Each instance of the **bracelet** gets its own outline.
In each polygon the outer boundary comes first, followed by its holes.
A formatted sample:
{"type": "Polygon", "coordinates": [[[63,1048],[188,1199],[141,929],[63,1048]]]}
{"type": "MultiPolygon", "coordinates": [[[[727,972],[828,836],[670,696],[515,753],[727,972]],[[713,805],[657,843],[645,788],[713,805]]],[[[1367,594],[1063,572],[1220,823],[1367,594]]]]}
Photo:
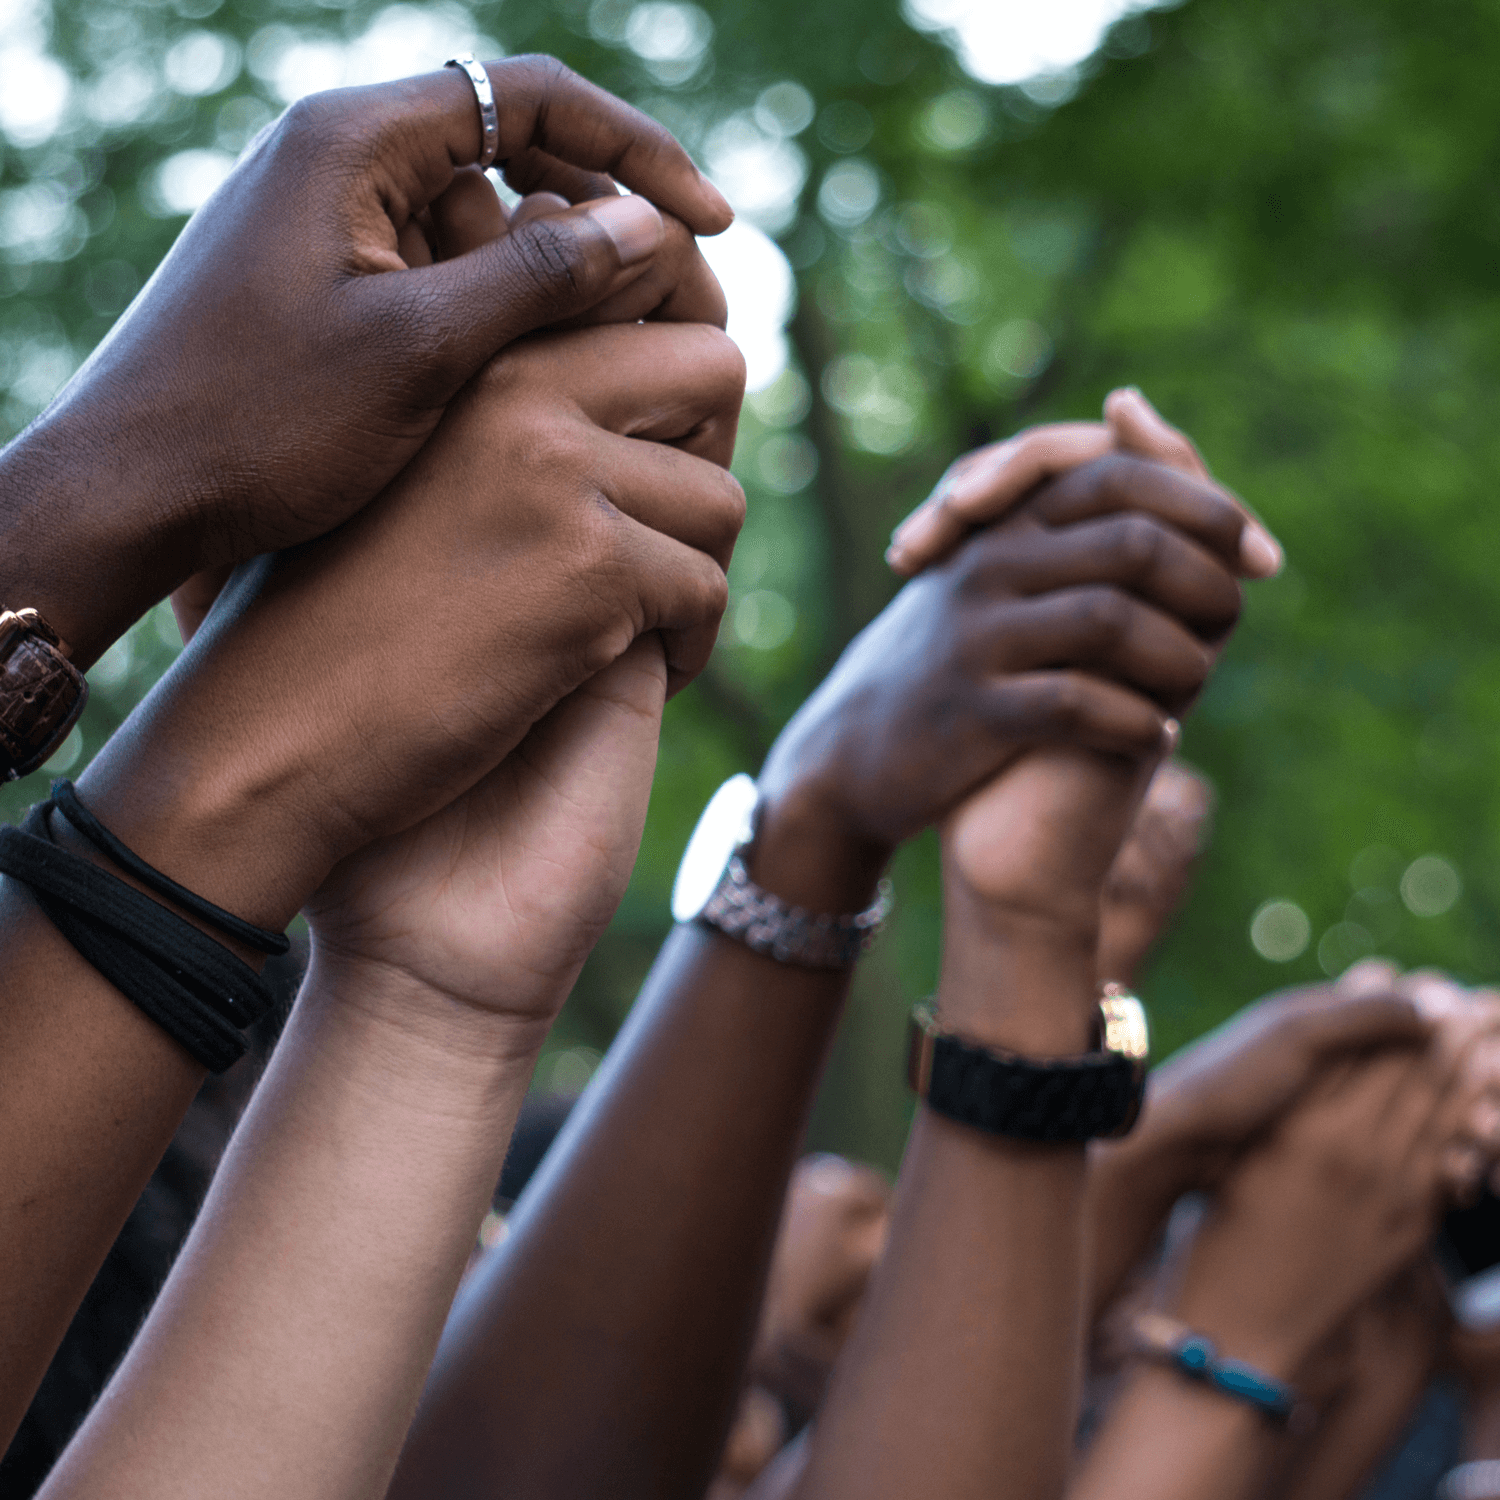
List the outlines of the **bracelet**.
{"type": "Polygon", "coordinates": [[[199,896],[156,869],[133,852],[100,823],[82,804],[71,781],[65,779],[52,783],[52,803],[74,829],[121,867],[127,870],[148,887],[246,946],[271,955],[280,956],[289,952],[289,941],[285,935],[255,926],[199,896]]]}
{"type": "Polygon", "coordinates": [[[1053,1144],[1074,1143],[1127,1134],[1138,1116],[1144,1094],[1150,1034],[1143,1005],[1116,984],[1108,984],[1096,1008],[1098,1050],[1070,1058],[1033,1059],[970,1041],[943,1028],[929,1001],[917,1005],[909,1017],[907,1079],[909,1086],[935,1113],[994,1135],[1053,1144]]]}
{"type": "Polygon", "coordinates": [[[1436,1500],[1491,1500],[1500,1495],[1500,1460],[1478,1460],[1461,1464],[1448,1471],[1436,1490],[1436,1500]]]}
{"type": "Polygon", "coordinates": [[[736,854],[729,857],[722,879],[698,915],[697,920],[782,963],[811,968],[835,970],[852,967],[878,936],[893,903],[890,881],[880,881],[874,901],[862,912],[846,915],[817,914],[788,903],[753,882],[742,859],[736,854]]]}
{"type": "Polygon", "coordinates": [[[0,780],[14,780],[37,769],[59,748],[83,711],[89,690],[86,680],[69,659],[72,650],[34,608],[0,611],[0,780]]]}
{"type": "Polygon", "coordinates": [[[1190,1379],[1210,1387],[1249,1406],[1277,1424],[1297,1433],[1309,1430],[1315,1418],[1312,1408],[1293,1387],[1242,1361],[1220,1357],[1211,1341],[1174,1319],[1151,1311],[1137,1314],[1130,1322],[1135,1354],[1171,1366],[1190,1379]]]}
{"type": "Polygon", "coordinates": [[[21,828],[0,827],[0,871],[26,884],[45,915],[86,961],[205,1067],[216,1073],[225,1071],[248,1050],[242,1031],[265,1015],[275,1001],[270,985],[248,964],[182,917],[93,862],[54,845],[48,820],[50,802],[32,808],[21,828]]]}

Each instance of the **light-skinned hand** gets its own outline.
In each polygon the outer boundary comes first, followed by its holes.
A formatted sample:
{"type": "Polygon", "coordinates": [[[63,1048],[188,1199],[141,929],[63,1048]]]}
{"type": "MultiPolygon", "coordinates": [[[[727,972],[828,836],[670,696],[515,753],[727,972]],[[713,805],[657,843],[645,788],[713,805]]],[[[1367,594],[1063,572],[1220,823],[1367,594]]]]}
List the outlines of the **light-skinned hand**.
{"type": "Polygon", "coordinates": [[[496,767],[553,706],[620,656],[640,634],[662,632],[671,687],[688,680],[708,656],[727,594],[724,571],[743,513],[743,494],[727,471],[743,385],[743,358],[723,333],[701,325],[650,323],[597,328],[525,340],[492,362],[447,414],[441,431],[375,504],[332,536],[242,569],[182,657],[80,781],[83,798],[131,847],[221,904],[281,924],[350,852],[437,813],[496,767]],[[233,863],[218,854],[228,841],[238,850],[233,863]]]}

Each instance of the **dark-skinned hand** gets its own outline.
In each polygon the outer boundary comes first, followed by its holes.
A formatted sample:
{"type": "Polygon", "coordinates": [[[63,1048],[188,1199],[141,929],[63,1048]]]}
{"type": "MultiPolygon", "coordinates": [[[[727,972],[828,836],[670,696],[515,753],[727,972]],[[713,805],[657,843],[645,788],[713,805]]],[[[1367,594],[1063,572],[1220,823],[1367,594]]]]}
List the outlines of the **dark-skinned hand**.
{"type": "Polygon", "coordinates": [[[448,403],[491,356],[521,335],[599,307],[611,318],[722,319],[722,302],[687,233],[717,233],[731,221],[726,204],[664,128],[545,57],[519,57],[488,65],[499,107],[500,158],[520,187],[596,199],[496,235],[498,199],[470,164],[480,149],[479,113],[470,81],[454,68],[395,83],[308,96],[267,129],[186,229],[140,296],[45,414],[0,458],[0,513],[9,565],[0,588],[11,604],[39,606],[86,665],[141,612],[194,573],[308,540],[337,526],[383,489],[434,432],[448,403]],[[638,196],[618,198],[606,170],[638,196]]]}
{"type": "Polygon", "coordinates": [[[1281,547],[1231,491],[1218,486],[1195,444],[1188,436],[1165,421],[1137,387],[1113,390],[1105,400],[1103,422],[1070,422],[1037,426],[960,456],[949,468],[927,498],[895,530],[886,558],[896,572],[910,577],[950,554],[965,536],[1003,516],[1044,481],[1111,453],[1125,453],[1159,462],[1215,487],[1246,516],[1237,561],[1240,572],[1253,579],[1275,575],[1284,561],[1281,547]]]}
{"type": "MultiPolygon", "coordinates": [[[[630,323],[646,316],[668,321],[700,322],[723,329],[728,317],[722,289],[681,221],[662,213],[663,241],[641,275],[577,318],[559,320],[555,327],[582,327],[614,322],[630,323]]],[[[400,238],[401,255],[414,267],[469,254],[504,237],[515,236],[534,221],[566,215],[571,205],[556,192],[540,191],[528,195],[509,211],[478,169],[464,168],[432,210],[409,222],[400,238]]],[[[170,601],[185,644],[195,634],[235,568],[229,561],[198,571],[174,589],[170,601]]],[[[601,202],[619,194],[609,177],[564,169],[564,164],[553,161],[545,176],[601,202]]],[[[540,171],[535,151],[511,166],[524,181],[540,171]]]]}
{"type": "Polygon", "coordinates": [[[1235,574],[1245,516],[1218,488],[1132,456],[1096,459],[1051,482],[1007,518],[970,539],[953,557],[918,576],[856,640],[779,738],[760,776],[764,812],[752,856],[758,861],[783,839],[805,844],[809,883],[819,861],[840,863],[844,889],[777,892],[806,904],[839,898],[846,904],[812,909],[856,910],[896,845],[931,824],[1032,745],[1060,742],[1135,758],[1160,752],[1172,736],[1167,721],[1191,702],[1208,676],[1217,643],[1238,618],[1241,592],[1235,574]]]}
{"type": "Polygon", "coordinates": [[[1226,1356],[1248,1359],[1281,1378],[1294,1379],[1299,1366],[1363,1303],[1422,1252],[1435,1232],[1444,1201],[1440,1164],[1447,1137],[1441,1106],[1453,1072],[1432,1049],[1405,1046],[1329,1067],[1264,1141],[1238,1163],[1217,1192],[1213,1207],[1195,1239],[1175,1311],[1186,1322],[1215,1340],[1226,1356]]]}
{"type": "Polygon", "coordinates": [[[1174,1132],[1191,1141],[1215,1167],[1198,1185],[1207,1185],[1239,1149],[1275,1123],[1332,1061],[1360,1049],[1395,1043],[1419,1043],[1431,1030],[1409,1001],[1388,986],[1372,991],[1317,984],[1268,995],[1153,1069],[1148,1100],[1148,1118],[1153,1131],[1174,1132]]]}

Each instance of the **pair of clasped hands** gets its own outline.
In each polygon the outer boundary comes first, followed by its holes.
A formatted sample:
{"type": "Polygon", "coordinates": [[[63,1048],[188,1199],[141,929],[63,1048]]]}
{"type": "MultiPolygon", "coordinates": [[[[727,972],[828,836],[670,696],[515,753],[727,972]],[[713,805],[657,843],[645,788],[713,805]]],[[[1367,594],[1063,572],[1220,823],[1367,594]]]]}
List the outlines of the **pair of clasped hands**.
{"type": "MultiPolygon", "coordinates": [[[[260,137],[64,396],[8,455],[11,474],[35,474],[52,525],[73,523],[79,543],[53,562],[14,520],[31,588],[85,665],[150,602],[171,590],[187,635],[218,600],[192,647],[85,775],[79,791],[128,844],[216,902],[272,926],[308,904],[322,944],[416,976],[442,993],[493,1005],[497,970],[508,971],[504,1009],[530,1033],[546,1023],[624,888],[644,817],[663,698],[701,669],[713,645],[744,496],[728,472],[744,375],[719,291],[691,236],[726,228],[729,209],[664,129],[546,58],[492,64],[506,177],[527,196],[510,217],[472,163],[480,141],[473,93],[458,71],[305,99],[260,137]]],[[[908,806],[856,807],[857,736],[840,734],[839,766],[794,732],[766,772],[766,838],[821,798],[859,886],[931,810],[934,782],[956,803],[999,770],[993,743],[1081,746],[1034,761],[1069,828],[1081,827],[1079,796],[1102,798],[1122,836],[1140,788],[1239,611],[1238,576],[1274,573],[1280,552],[1137,392],[1112,395],[1105,422],[1042,428],[964,458],[895,536],[892,565],[919,578],[860,651],[902,638],[901,660],[947,663],[902,713],[952,713],[955,692],[970,695],[934,763],[910,766],[908,806]],[[955,597],[995,626],[940,640],[955,597]],[[940,566],[965,535],[1011,513],[940,566]]],[[[950,844],[983,900],[1052,913],[1061,894],[1098,884],[1018,775],[950,844]],[[1009,845],[991,835],[1024,805],[1031,837],[1009,845]]],[[[862,678],[856,651],[814,702],[862,678]]],[[[1087,842],[1105,868],[1116,845],[1096,829],[1087,842]]]]}

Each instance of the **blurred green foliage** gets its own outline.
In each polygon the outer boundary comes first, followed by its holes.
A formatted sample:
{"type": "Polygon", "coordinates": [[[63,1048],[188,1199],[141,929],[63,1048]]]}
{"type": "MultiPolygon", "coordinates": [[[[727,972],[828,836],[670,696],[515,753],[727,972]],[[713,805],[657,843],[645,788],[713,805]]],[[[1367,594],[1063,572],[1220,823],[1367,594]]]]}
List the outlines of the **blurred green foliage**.
{"type": "MultiPolygon", "coordinates": [[[[544,1066],[557,1083],[575,1082],[617,1027],[667,925],[666,899],[678,855],[700,807],[724,775],[756,765],[772,735],[893,587],[881,557],[889,531],[961,448],[1035,420],[1094,414],[1111,385],[1138,382],[1271,523],[1291,558],[1280,579],[1251,588],[1245,623],[1186,736],[1186,754],[1212,774],[1221,796],[1216,839],[1191,903],[1146,984],[1163,1048],[1179,1044],[1257,994],[1375,950],[1482,979],[1499,971],[1496,743],[1500,743],[1500,617],[1493,606],[1500,538],[1490,507],[1500,450],[1492,409],[1500,362],[1500,198],[1493,77],[1500,66],[1500,8],[1474,0],[1418,8],[1392,0],[1201,0],[1124,19],[1077,76],[1032,89],[984,87],[966,76],[941,38],[911,28],[891,0],[709,0],[676,16],[691,34],[651,53],[630,0],[514,0],[465,8],[241,0],[65,0],[27,12],[9,4],[80,82],[65,125],[48,140],[4,148],[0,207],[0,437],[18,430],[105,331],[180,229],[157,166],[187,149],[233,153],[280,105],[288,70],[396,15],[489,38],[508,51],[545,50],[658,115],[701,154],[756,148],[790,185],[779,238],[798,275],[790,372],[748,404],[737,461],[752,507],[734,567],[730,624],[709,675],[671,705],[641,864],[616,924],[589,965],[544,1066]],[[1308,917],[1310,942],[1293,959],[1271,963],[1251,947],[1251,917],[1271,898],[1294,902],[1308,917]],[[1458,871],[1462,892],[1446,912],[1444,883],[1402,872],[1432,853],[1458,871]]],[[[930,842],[902,854],[894,929],[865,966],[814,1127],[815,1141],[893,1165],[908,1119],[897,1063],[905,1006],[933,982],[939,897],[930,842]]],[[[170,616],[162,605],[95,669],[92,706],[58,768],[77,770],[175,654],[170,616]]],[[[11,817],[37,792],[31,782],[0,794],[11,817]]]]}

